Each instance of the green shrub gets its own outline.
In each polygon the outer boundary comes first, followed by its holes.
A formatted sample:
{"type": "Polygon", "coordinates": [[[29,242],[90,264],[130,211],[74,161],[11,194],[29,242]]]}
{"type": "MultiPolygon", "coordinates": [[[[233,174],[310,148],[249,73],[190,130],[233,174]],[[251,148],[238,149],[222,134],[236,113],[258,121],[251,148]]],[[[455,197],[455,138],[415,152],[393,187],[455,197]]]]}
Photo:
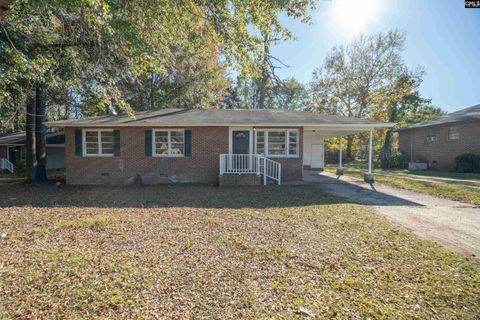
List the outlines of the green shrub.
{"type": "Polygon", "coordinates": [[[15,166],[15,173],[17,176],[24,177],[26,174],[26,166],[25,161],[22,161],[18,160],[15,166]]]}
{"type": "Polygon", "coordinates": [[[384,169],[393,168],[402,168],[403,163],[407,161],[407,157],[401,152],[393,152],[393,153],[386,155],[381,158],[380,166],[384,169]]]}
{"type": "Polygon", "coordinates": [[[466,153],[464,154],[459,155],[455,157],[456,167],[456,171],[459,172],[479,172],[480,170],[480,155],[478,155],[470,153],[466,153]]]}

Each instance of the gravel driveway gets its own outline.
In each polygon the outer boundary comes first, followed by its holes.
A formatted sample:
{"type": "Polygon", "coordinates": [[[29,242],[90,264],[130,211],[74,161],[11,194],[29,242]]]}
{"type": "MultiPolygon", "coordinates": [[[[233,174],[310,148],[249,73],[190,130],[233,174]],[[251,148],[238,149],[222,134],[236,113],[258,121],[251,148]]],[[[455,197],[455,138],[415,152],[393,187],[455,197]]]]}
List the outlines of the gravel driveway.
{"type": "Polygon", "coordinates": [[[335,196],[357,203],[374,206],[377,212],[410,229],[419,236],[430,239],[449,248],[480,258],[480,208],[467,204],[455,201],[433,197],[428,195],[400,189],[380,184],[370,185],[356,178],[344,176],[338,179],[336,175],[325,173],[318,174],[312,171],[306,171],[303,178],[307,182],[313,182],[318,188],[335,196]]]}

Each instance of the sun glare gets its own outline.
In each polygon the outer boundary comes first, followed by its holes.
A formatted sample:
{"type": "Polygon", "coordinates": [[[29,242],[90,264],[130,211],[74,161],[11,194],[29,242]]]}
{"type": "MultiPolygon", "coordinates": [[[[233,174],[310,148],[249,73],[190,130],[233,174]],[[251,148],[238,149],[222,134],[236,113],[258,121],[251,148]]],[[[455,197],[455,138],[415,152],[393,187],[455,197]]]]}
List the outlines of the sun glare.
{"type": "Polygon", "coordinates": [[[350,33],[362,33],[366,27],[376,19],[379,11],[380,1],[378,0],[333,0],[331,11],[333,22],[339,27],[350,33]]]}

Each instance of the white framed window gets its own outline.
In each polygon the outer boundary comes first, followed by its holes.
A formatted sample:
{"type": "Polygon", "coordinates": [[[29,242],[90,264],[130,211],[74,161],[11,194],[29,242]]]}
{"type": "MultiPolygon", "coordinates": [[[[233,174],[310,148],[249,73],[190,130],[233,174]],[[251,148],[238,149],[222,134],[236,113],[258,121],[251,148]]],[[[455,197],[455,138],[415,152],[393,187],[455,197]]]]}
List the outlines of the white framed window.
{"type": "Polygon", "coordinates": [[[256,154],[263,154],[268,157],[298,157],[299,133],[299,129],[268,129],[264,130],[256,130],[255,150],[256,154]]]}
{"type": "Polygon", "coordinates": [[[459,140],[460,138],[460,132],[458,127],[451,127],[449,128],[448,129],[448,140],[459,140]]]}
{"type": "Polygon", "coordinates": [[[185,152],[185,135],[184,130],[175,129],[173,130],[167,130],[160,129],[156,130],[153,130],[152,149],[152,155],[160,157],[183,157],[185,152]]]}
{"type": "Polygon", "coordinates": [[[256,154],[266,154],[265,145],[265,139],[266,135],[265,131],[256,131],[256,154]]]}
{"type": "Polygon", "coordinates": [[[83,129],[83,156],[114,156],[114,136],[113,129],[83,129]]]}

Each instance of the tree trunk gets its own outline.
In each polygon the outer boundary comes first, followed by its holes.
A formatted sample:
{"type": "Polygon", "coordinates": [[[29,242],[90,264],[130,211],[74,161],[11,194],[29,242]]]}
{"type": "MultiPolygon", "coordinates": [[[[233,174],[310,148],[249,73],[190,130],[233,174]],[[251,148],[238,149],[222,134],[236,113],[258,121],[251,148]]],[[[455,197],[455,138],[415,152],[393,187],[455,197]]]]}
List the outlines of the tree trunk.
{"type": "Polygon", "coordinates": [[[150,90],[150,108],[151,110],[155,110],[155,87],[154,78],[154,74],[155,73],[151,72],[150,90]]]}
{"type": "Polygon", "coordinates": [[[346,153],[349,160],[353,160],[354,159],[353,154],[352,147],[353,145],[354,135],[348,135],[347,138],[347,144],[346,153]]]}
{"type": "Polygon", "coordinates": [[[36,109],[35,134],[36,156],[37,164],[36,181],[40,183],[47,181],[46,172],[46,131],[44,123],[45,119],[45,104],[44,93],[43,89],[39,86],[37,86],[36,91],[36,109]]]}
{"type": "Polygon", "coordinates": [[[258,105],[258,109],[264,109],[265,107],[266,86],[267,80],[266,72],[263,70],[262,70],[262,77],[260,87],[259,98],[258,105]]]}
{"type": "MultiPolygon", "coordinates": [[[[384,151],[389,153],[391,150],[392,141],[393,133],[394,128],[389,128],[386,133],[384,143],[382,148],[384,151]]],[[[389,116],[389,122],[397,122],[398,115],[398,111],[396,106],[392,108],[392,109],[389,116]]]]}
{"type": "MultiPolygon", "coordinates": [[[[63,119],[67,120],[69,117],[69,113],[71,104],[71,100],[67,100],[65,104],[65,108],[64,112],[63,119]]],[[[68,91],[67,94],[68,96],[68,91]]]]}
{"type": "Polygon", "coordinates": [[[35,99],[33,94],[29,94],[26,100],[26,160],[27,182],[31,183],[36,180],[37,163],[36,157],[35,138],[35,99]]]}
{"type": "Polygon", "coordinates": [[[259,98],[258,103],[258,108],[260,109],[264,109],[265,105],[266,89],[269,76],[268,67],[269,45],[268,40],[268,36],[264,34],[264,57],[262,65],[262,76],[260,86],[259,98]]]}

